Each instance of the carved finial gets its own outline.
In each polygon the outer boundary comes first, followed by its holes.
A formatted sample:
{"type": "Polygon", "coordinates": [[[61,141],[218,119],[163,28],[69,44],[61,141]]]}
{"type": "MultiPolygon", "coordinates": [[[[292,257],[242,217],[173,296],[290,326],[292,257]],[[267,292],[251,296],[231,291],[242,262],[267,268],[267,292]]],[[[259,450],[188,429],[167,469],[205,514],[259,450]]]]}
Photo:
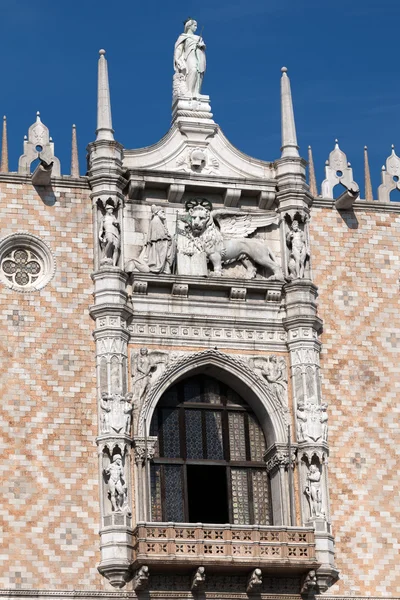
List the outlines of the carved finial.
{"type": "Polygon", "coordinates": [[[396,189],[398,192],[400,189],[400,158],[396,154],[394,145],[392,143],[391,148],[391,153],[386,161],[385,168],[382,166],[381,178],[382,182],[378,189],[378,201],[383,202],[390,202],[391,198],[390,197],[392,191],[396,189]]]}
{"type": "Polygon", "coordinates": [[[113,141],[114,139],[112,124],[111,109],[109,85],[107,61],[105,58],[105,50],[99,50],[98,73],[98,87],[97,110],[97,119],[96,140],[104,140],[113,141]]]}
{"type": "Polygon", "coordinates": [[[314,197],[318,195],[318,191],[317,186],[315,172],[313,159],[312,150],[311,146],[308,146],[309,179],[309,182],[310,192],[314,197]]]}
{"type": "Polygon", "coordinates": [[[37,111],[36,114],[36,122],[41,122],[40,115],[40,111],[37,111]]]}
{"type": "Polygon", "coordinates": [[[8,173],[9,169],[8,160],[8,151],[7,128],[7,123],[6,116],[4,116],[3,119],[2,142],[1,162],[0,167],[0,173],[8,173]]]}
{"type": "Polygon", "coordinates": [[[291,90],[290,81],[287,75],[287,68],[282,66],[281,89],[281,134],[282,138],[281,157],[299,157],[295,124],[291,90]]]}
{"type": "Polygon", "coordinates": [[[71,176],[77,178],[79,177],[79,164],[78,153],[77,140],[76,127],[74,123],[72,126],[72,133],[71,156],[71,176]]]}
{"type": "Polygon", "coordinates": [[[366,201],[373,201],[373,196],[371,179],[370,172],[368,156],[368,149],[366,145],[364,148],[364,177],[365,193],[365,197],[366,201]]]}
{"type": "Polygon", "coordinates": [[[383,171],[387,170],[386,169],[385,165],[382,165],[381,170],[383,171]]]}
{"type": "Polygon", "coordinates": [[[339,148],[339,142],[337,138],[335,140],[335,148],[339,148]]]}

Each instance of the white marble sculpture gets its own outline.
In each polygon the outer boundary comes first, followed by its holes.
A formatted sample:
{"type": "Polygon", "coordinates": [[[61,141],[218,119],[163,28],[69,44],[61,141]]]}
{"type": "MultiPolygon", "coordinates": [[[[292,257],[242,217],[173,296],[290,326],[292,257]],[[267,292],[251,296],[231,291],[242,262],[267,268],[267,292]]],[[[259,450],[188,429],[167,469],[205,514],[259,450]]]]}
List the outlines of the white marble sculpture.
{"type": "MultiPolygon", "coordinates": [[[[116,210],[112,202],[106,202],[100,227],[99,234],[99,238],[102,254],[100,264],[103,265],[117,266],[120,254],[121,244],[120,224],[115,215],[116,210]]],[[[98,203],[99,207],[102,208],[102,204],[98,203]]]]}
{"type": "Polygon", "coordinates": [[[328,430],[328,425],[327,404],[325,403],[319,405],[312,402],[308,402],[299,401],[296,413],[297,419],[297,433],[298,441],[317,442],[321,440],[327,442],[328,430]]]}
{"type": "Polygon", "coordinates": [[[272,355],[269,357],[265,357],[259,356],[250,358],[250,365],[266,382],[271,391],[277,400],[282,404],[286,404],[287,388],[287,374],[285,358],[272,355]]]}
{"type": "Polygon", "coordinates": [[[199,96],[206,67],[205,44],[202,36],[195,35],[197,28],[197,23],[194,19],[188,18],[184,24],[184,32],[178,38],[175,44],[174,53],[174,67],[175,73],[173,87],[173,92],[175,97],[182,97],[189,96],[194,98],[199,96]]]}
{"type": "Polygon", "coordinates": [[[239,261],[243,263],[247,270],[246,278],[254,278],[257,273],[257,266],[266,268],[269,273],[268,279],[283,280],[282,269],[272,252],[262,240],[247,237],[259,228],[278,223],[279,218],[276,213],[247,213],[226,209],[212,210],[212,203],[205,199],[196,198],[186,202],[186,213],[177,221],[177,274],[204,276],[208,274],[207,263],[211,262],[213,269],[211,275],[222,276],[222,266],[239,261]]]}
{"type": "Polygon", "coordinates": [[[174,260],[175,248],[174,242],[167,228],[165,209],[152,204],[151,209],[151,218],[144,246],[138,259],[132,259],[125,265],[125,269],[128,273],[136,271],[142,272],[161,273],[170,274],[174,260]]]}
{"type": "Polygon", "coordinates": [[[103,434],[112,432],[129,434],[131,425],[131,417],[133,409],[132,402],[133,393],[129,393],[124,396],[120,394],[108,394],[107,392],[103,392],[100,399],[100,406],[101,410],[100,417],[100,421],[101,433],[103,434]]]}
{"type": "Polygon", "coordinates": [[[322,509],[322,501],[321,478],[321,473],[317,465],[311,464],[308,471],[307,476],[307,481],[304,492],[307,498],[309,503],[310,513],[311,518],[316,517],[325,517],[324,513],[322,509]]]}
{"type": "Polygon", "coordinates": [[[305,232],[301,228],[298,220],[294,219],[286,236],[286,241],[289,249],[288,268],[290,279],[300,279],[304,278],[306,261],[309,259],[310,253],[308,246],[305,232]]]}
{"type": "Polygon", "coordinates": [[[127,487],[124,475],[124,468],[121,454],[115,454],[112,459],[112,461],[108,467],[104,471],[104,475],[107,481],[109,498],[111,503],[112,511],[115,512],[123,512],[127,507],[127,487]]]}
{"type": "Polygon", "coordinates": [[[148,348],[144,347],[140,349],[139,353],[133,353],[131,357],[132,388],[134,391],[134,395],[137,401],[141,402],[148,390],[150,386],[162,373],[164,371],[169,359],[169,355],[167,352],[159,351],[155,351],[149,352],[148,348]]]}

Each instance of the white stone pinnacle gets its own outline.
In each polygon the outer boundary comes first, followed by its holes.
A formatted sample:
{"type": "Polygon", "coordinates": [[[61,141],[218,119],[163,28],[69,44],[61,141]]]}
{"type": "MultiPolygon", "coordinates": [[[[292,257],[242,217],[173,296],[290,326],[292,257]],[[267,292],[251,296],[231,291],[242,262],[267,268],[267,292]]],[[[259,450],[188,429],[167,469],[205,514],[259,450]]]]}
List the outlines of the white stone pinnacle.
{"type": "Polygon", "coordinates": [[[281,157],[299,157],[293,107],[289,77],[287,76],[287,67],[282,67],[281,88],[281,132],[282,138],[281,157]]]}
{"type": "Polygon", "coordinates": [[[101,140],[114,140],[112,125],[111,108],[109,86],[107,61],[105,58],[105,50],[99,50],[98,75],[97,123],[96,137],[96,141],[101,140]]]}

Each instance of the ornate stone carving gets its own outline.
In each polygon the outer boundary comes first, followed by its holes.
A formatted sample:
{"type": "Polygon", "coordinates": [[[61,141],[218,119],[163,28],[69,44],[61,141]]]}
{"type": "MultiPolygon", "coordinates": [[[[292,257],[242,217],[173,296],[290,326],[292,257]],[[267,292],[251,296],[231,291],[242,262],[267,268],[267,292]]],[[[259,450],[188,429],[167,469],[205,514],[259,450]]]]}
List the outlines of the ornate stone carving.
{"type": "Polygon", "coordinates": [[[101,434],[104,434],[112,432],[119,433],[130,434],[133,407],[132,402],[133,393],[129,393],[124,396],[120,394],[108,394],[107,392],[103,392],[100,399],[100,406],[101,410],[100,419],[100,426],[101,434]]]}
{"type": "Polygon", "coordinates": [[[142,272],[163,273],[170,274],[174,260],[175,248],[173,241],[166,224],[166,214],[163,208],[151,205],[151,218],[144,246],[138,259],[131,259],[125,266],[125,271],[130,272],[137,271],[142,272]]]}
{"type": "Polygon", "coordinates": [[[144,464],[146,460],[152,460],[154,457],[156,448],[156,444],[159,439],[155,436],[148,436],[147,438],[139,437],[134,437],[134,450],[135,460],[136,464],[144,464]]]}
{"type": "Polygon", "coordinates": [[[390,192],[395,189],[400,190],[400,158],[396,154],[394,146],[393,144],[391,154],[386,161],[386,167],[382,166],[381,176],[382,182],[378,189],[378,200],[381,202],[390,202],[390,192]]]}
{"type": "Polygon", "coordinates": [[[311,464],[308,470],[307,477],[307,482],[303,492],[306,496],[309,504],[310,514],[310,518],[319,517],[325,517],[325,514],[322,509],[322,501],[321,472],[316,464],[311,464]]]}
{"type": "Polygon", "coordinates": [[[289,277],[292,279],[303,279],[305,275],[305,271],[306,261],[310,258],[310,253],[305,232],[302,229],[299,220],[293,218],[293,220],[286,235],[286,241],[289,249],[288,266],[289,277]]]}
{"type": "Polygon", "coordinates": [[[117,208],[110,197],[103,206],[102,201],[98,201],[97,204],[103,214],[99,230],[99,238],[102,255],[100,265],[117,266],[119,259],[121,247],[121,243],[120,224],[116,216],[117,208]]]}
{"type": "MultiPolygon", "coordinates": [[[[279,468],[285,468],[285,469],[289,467],[289,455],[287,450],[280,449],[274,453],[271,457],[266,459],[266,469],[268,473],[269,473],[279,468]]],[[[295,457],[296,456],[292,455],[292,464],[294,464],[295,457]]]]}
{"type": "Polygon", "coordinates": [[[262,572],[260,568],[257,568],[253,570],[248,579],[246,592],[249,594],[258,592],[261,590],[262,582],[262,572]]]}
{"type": "Polygon", "coordinates": [[[176,158],[176,165],[178,169],[188,172],[209,174],[213,174],[217,172],[219,168],[219,162],[207,149],[199,147],[190,148],[176,158]]]}
{"type": "Polygon", "coordinates": [[[188,18],[184,24],[184,32],[178,38],[175,44],[174,53],[174,67],[175,73],[173,81],[173,93],[174,97],[180,97],[184,96],[195,97],[199,96],[206,67],[205,44],[202,36],[194,35],[197,28],[197,23],[194,19],[188,18]]]}
{"type": "Polygon", "coordinates": [[[148,589],[149,579],[149,566],[144,565],[138,569],[138,570],[135,574],[132,584],[135,591],[142,591],[148,589]]]}
{"type": "Polygon", "coordinates": [[[61,173],[60,161],[54,154],[54,143],[49,133],[49,129],[42,123],[39,112],[37,112],[36,121],[28,130],[28,136],[24,136],[23,155],[19,157],[18,170],[19,174],[29,175],[31,163],[37,159],[51,166],[51,175],[59,177],[61,173]]]}
{"type": "Polygon", "coordinates": [[[200,566],[193,575],[191,583],[191,589],[194,590],[199,591],[199,590],[204,588],[205,583],[206,579],[205,568],[206,567],[200,566]]]}
{"type": "Polygon", "coordinates": [[[310,570],[306,575],[302,583],[301,592],[302,596],[304,594],[309,595],[313,598],[313,594],[317,591],[317,580],[316,571],[314,570],[310,570]]]}
{"type": "Polygon", "coordinates": [[[123,459],[121,454],[115,454],[109,466],[104,469],[104,476],[106,480],[108,488],[108,494],[113,512],[123,512],[128,510],[128,495],[127,486],[124,473],[123,459]]]}
{"type": "Polygon", "coordinates": [[[338,209],[347,209],[351,207],[359,195],[359,187],[357,183],[353,181],[353,172],[350,164],[347,160],[345,153],[339,147],[338,140],[335,140],[335,149],[330,153],[329,158],[326,162],[325,171],[326,178],[322,183],[322,197],[333,199],[333,189],[337,184],[341,184],[345,190],[342,195],[337,198],[335,204],[338,209]]]}
{"type": "Polygon", "coordinates": [[[204,276],[208,274],[207,263],[211,262],[213,269],[210,275],[221,276],[223,265],[241,261],[247,269],[246,278],[252,278],[256,276],[258,267],[266,268],[271,274],[268,279],[283,279],[283,274],[280,266],[275,257],[263,241],[246,237],[259,228],[278,223],[279,217],[274,213],[243,213],[239,211],[222,209],[218,210],[212,210],[212,204],[207,199],[196,198],[186,202],[186,213],[178,220],[177,229],[177,274],[204,276]]]}
{"type": "Polygon", "coordinates": [[[267,383],[269,388],[279,403],[285,407],[287,404],[287,373],[286,362],[284,358],[273,355],[266,357],[259,356],[251,357],[249,361],[251,366],[259,376],[263,378],[267,383]]]}
{"type": "Polygon", "coordinates": [[[300,401],[298,404],[296,413],[297,419],[297,437],[299,442],[307,441],[308,442],[317,442],[321,440],[327,442],[328,431],[328,427],[327,423],[328,419],[326,402],[320,405],[310,402],[306,402],[300,401]]]}
{"type": "Polygon", "coordinates": [[[150,386],[161,374],[164,371],[169,359],[169,355],[167,352],[159,351],[153,351],[149,352],[148,348],[144,347],[140,349],[139,353],[133,353],[131,357],[131,369],[133,393],[138,402],[140,403],[146,394],[150,386]]]}

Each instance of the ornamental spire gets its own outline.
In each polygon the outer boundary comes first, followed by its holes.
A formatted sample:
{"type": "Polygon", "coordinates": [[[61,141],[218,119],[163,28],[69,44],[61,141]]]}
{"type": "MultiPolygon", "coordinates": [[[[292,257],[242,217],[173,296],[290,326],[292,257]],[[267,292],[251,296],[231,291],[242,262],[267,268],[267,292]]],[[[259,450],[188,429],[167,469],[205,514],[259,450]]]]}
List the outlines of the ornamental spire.
{"type": "Polygon", "coordinates": [[[97,118],[96,141],[103,140],[114,140],[112,125],[111,109],[107,62],[105,58],[105,50],[101,49],[99,52],[100,57],[98,64],[98,90],[97,113],[97,118]]]}
{"type": "Polygon", "coordinates": [[[308,146],[308,152],[309,174],[309,182],[310,192],[314,197],[318,195],[318,191],[317,186],[314,166],[312,150],[311,146],[308,146]]]}
{"type": "Polygon", "coordinates": [[[8,156],[8,152],[7,129],[7,120],[5,115],[3,118],[2,142],[1,162],[0,167],[0,173],[9,173],[8,156]]]}
{"type": "Polygon", "coordinates": [[[71,176],[77,178],[80,176],[79,171],[79,167],[78,150],[77,143],[76,126],[74,123],[72,126],[72,135],[71,158],[71,176]]]}
{"type": "Polygon", "coordinates": [[[286,67],[282,67],[281,88],[281,132],[282,138],[281,157],[299,157],[295,124],[293,107],[290,83],[286,67]]]}
{"type": "Polygon", "coordinates": [[[364,171],[365,193],[365,200],[369,201],[373,201],[373,196],[371,180],[369,164],[368,155],[368,150],[366,145],[364,148],[364,171]]]}

